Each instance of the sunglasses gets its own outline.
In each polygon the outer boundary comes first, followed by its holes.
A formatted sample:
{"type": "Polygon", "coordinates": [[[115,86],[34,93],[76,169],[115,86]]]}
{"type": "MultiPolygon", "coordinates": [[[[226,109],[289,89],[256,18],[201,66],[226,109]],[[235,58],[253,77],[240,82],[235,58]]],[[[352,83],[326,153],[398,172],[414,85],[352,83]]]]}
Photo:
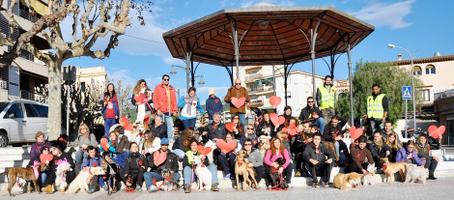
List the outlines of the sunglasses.
{"type": "Polygon", "coordinates": [[[243,145],[247,146],[252,146],[252,144],[250,143],[247,143],[243,145]]]}
{"type": "Polygon", "coordinates": [[[163,79],[163,81],[169,81],[171,79],[163,79]]]}
{"type": "Polygon", "coordinates": [[[235,83],[235,85],[241,85],[241,83],[235,83]]]}
{"type": "Polygon", "coordinates": [[[247,128],[247,130],[255,130],[252,128],[247,128]]]}

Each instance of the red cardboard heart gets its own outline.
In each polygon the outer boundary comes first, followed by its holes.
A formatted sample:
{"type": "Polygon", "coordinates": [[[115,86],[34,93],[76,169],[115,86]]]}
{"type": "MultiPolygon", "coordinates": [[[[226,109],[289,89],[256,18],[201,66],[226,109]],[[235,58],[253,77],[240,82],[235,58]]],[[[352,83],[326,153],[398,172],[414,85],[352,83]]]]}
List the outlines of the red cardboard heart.
{"type": "Polygon", "coordinates": [[[241,107],[245,104],[245,99],[246,101],[245,97],[238,98],[234,97],[231,98],[231,102],[236,108],[240,108],[241,107]]]}
{"type": "Polygon", "coordinates": [[[104,151],[108,151],[107,144],[108,146],[108,140],[105,138],[101,138],[100,142],[101,146],[102,147],[104,151]]]}
{"type": "Polygon", "coordinates": [[[124,129],[128,131],[132,131],[133,127],[133,125],[131,124],[126,116],[123,116],[121,119],[122,127],[123,125],[124,129]]]}
{"type": "Polygon", "coordinates": [[[431,137],[435,138],[436,139],[440,139],[445,132],[446,130],[446,126],[442,125],[439,127],[438,127],[435,125],[431,125],[430,127],[429,125],[428,131],[431,137]]]}
{"type": "Polygon", "coordinates": [[[232,123],[229,123],[225,124],[225,127],[227,131],[232,133],[233,132],[235,128],[235,124],[231,122],[232,123]]]}
{"type": "Polygon", "coordinates": [[[235,151],[236,146],[236,142],[232,140],[232,141],[227,142],[224,140],[220,139],[219,138],[216,142],[217,147],[222,150],[220,151],[226,154],[233,151],[234,149],[235,151]]]}
{"type": "Polygon", "coordinates": [[[279,116],[275,113],[270,113],[269,115],[271,120],[275,127],[277,127],[284,123],[285,121],[285,117],[281,116],[279,116]]]}
{"type": "Polygon", "coordinates": [[[155,166],[159,166],[165,162],[166,161],[167,153],[168,152],[164,152],[156,151],[153,153],[153,161],[155,165],[155,166]]]}
{"type": "Polygon", "coordinates": [[[363,134],[364,130],[363,128],[357,128],[353,126],[354,127],[352,127],[349,129],[351,138],[352,140],[356,140],[357,139],[363,134]]]}
{"type": "Polygon", "coordinates": [[[297,133],[297,129],[295,124],[290,124],[289,127],[284,128],[283,130],[287,132],[290,136],[295,136],[297,133]]]}
{"type": "Polygon", "coordinates": [[[281,98],[277,96],[271,96],[269,100],[270,105],[272,105],[275,109],[281,102],[281,98]]]}
{"type": "Polygon", "coordinates": [[[201,153],[201,154],[206,156],[207,155],[211,152],[212,149],[209,147],[205,147],[201,145],[198,145],[198,152],[201,153]]]}

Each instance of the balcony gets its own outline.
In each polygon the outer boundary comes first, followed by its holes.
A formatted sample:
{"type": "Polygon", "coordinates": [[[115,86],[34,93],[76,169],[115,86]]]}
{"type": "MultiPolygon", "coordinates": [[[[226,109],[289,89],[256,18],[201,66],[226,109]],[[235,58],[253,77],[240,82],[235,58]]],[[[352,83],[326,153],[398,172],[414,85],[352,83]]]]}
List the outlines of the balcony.
{"type": "Polygon", "coordinates": [[[264,103],[262,99],[251,99],[250,103],[250,107],[259,107],[264,105],[264,103]]]}
{"type": "Polygon", "coordinates": [[[20,95],[22,99],[26,99],[39,102],[42,103],[47,103],[47,100],[45,96],[41,94],[35,93],[31,91],[25,90],[20,90],[20,95]]]}
{"type": "Polygon", "coordinates": [[[253,87],[247,90],[251,94],[264,94],[272,92],[274,92],[273,86],[260,86],[256,87],[253,87]]]}
{"type": "Polygon", "coordinates": [[[245,76],[245,81],[248,82],[252,82],[258,79],[262,79],[263,78],[263,74],[261,73],[254,73],[256,74],[252,74],[245,76]]]}

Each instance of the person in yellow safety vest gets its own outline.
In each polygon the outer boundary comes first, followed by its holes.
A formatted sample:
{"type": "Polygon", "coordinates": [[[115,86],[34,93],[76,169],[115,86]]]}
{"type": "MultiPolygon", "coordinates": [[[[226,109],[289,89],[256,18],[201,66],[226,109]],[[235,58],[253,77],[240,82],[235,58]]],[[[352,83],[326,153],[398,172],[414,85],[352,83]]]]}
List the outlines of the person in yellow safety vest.
{"type": "Polygon", "coordinates": [[[367,97],[367,118],[369,122],[371,133],[373,133],[377,130],[382,130],[383,128],[384,123],[385,123],[388,116],[388,99],[386,95],[381,93],[381,89],[379,85],[375,83],[372,87],[372,95],[367,97]]]}
{"type": "Polygon", "coordinates": [[[324,81],[323,85],[322,85],[317,88],[316,97],[317,104],[321,110],[323,114],[323,118],[325,119],[328,124],[335,113],[336,96],[337,96],[336,92],[336,88],[333,85],[333,77],[329,75],[325,75],[324,81]]]}

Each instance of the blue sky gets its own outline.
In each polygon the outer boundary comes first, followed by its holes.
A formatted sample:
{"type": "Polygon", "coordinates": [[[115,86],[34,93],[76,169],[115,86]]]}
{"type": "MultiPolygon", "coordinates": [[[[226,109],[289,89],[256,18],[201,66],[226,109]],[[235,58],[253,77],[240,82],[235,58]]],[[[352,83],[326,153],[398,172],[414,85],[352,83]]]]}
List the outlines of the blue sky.
{"type": "MultiPolygon", "coordinates": [[[[184,62],[171,57],[162,39],[162,33],[199,18],[225,8],[233,8],[246,7],[265,3],[283,6],[296,6],[300,7],[315,6],[331,6],[355,16],[375,26],[375,31],[352,51],[354,64],[361,60],[366,61],[386,61],[395,60],[398,53],[403,53],[396,50],[390,50],[386,46],[389,42],[407,48],[412,51],[415,57],[431,57],[437,50],[443,55],[454,54],[454,28],[452,24],[454,20],[454,1],[432,0],[434,1],[418,0],[394,1],[390,0],[339,0],[335,1],[307,0],[173,0],[154,0],[153,11],[150,15],[146,16],[146,23],[145,27],[135,24],[126,31],[126,35],[121,37],[119,47],[112,52],[110,58],[103,60],[96,60],[89,58],[75,58],[66,62],[65,65],[91,66],[104,65],[108,71],[109,78],[116,80],[121,80],[129,84],[135,84],[136,80],[143,78],[153,87],[160,82],[161,75],[170,71],[170,65],[174,64],[184,66],[184,62]]],[[[217,89],[219,96],[224,97],[226,88],[231,84],[227,74],[224,68],[201,64],[197,72],[198,75],[203,74],[206,83],[204,87],[199,87],[198,93],[201,99],[206,99],[208,88],[213,87],[217,89]]],[[[347,78],[346,56],[342,55],[335,69],[335,75],[338,80],[347,78]]],[[[171,84],[184,91],[185,85],[185,72],[177,69],[177,74],[171,76],[171,84]]],[[[317,74],[325,75],[329,70],[323,62],[317,62],[317,74]]],[[[310,62],[296,64],[294,69],[310,71],[310,62]]],[[[408,58],[405,53],[403,58],[408,58]]]]}

